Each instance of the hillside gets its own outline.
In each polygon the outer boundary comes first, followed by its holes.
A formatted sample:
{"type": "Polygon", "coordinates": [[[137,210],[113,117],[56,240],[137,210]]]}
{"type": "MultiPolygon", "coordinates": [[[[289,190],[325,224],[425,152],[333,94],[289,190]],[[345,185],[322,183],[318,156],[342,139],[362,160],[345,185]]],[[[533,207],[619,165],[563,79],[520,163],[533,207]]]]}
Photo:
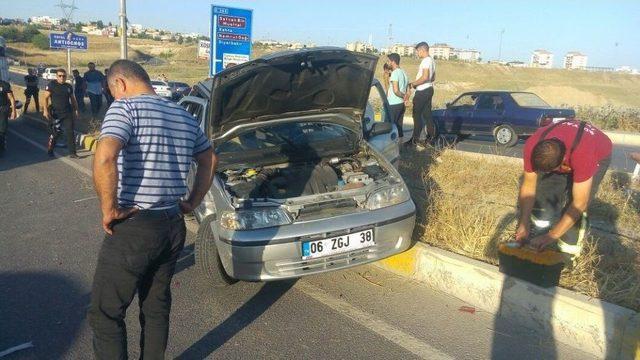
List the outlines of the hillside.
{"type": "MultiPolygon", "coordinates": [[[[615,73],[598,73],[557,69],[549,70],[544,69],[514,68],[497,65],[463,63],[448,61],[437,61],[437,76],[434,103],[440,107],[462,92],[470,90],[483,89],[523,90],[535,92],[552,105],[562,105],[599,107],[607,105],[626,108],[640,108],[640,98],[636,94],[640,93],[640,76],[615,73]]],[[[144,65],[152,76],[157,76],[163,73],[172,79],[181,80],[193,83],[207,76],[208,61],[196,59],[196,46],[149,40],[129,39],[130,57],[135,60],[143,62],[151,59],[156,65],[144,65]]],[[[89,36],[89,52],[72,52],[72,67],[84,69],[88,61],[94,61],[99,68],[105,68],[119,56],[119,39],[96,36],[89,36]]],[[[31,65],[42,63],[58,66],[66,65],[66,55],[64,51],[39,50],[29,43],[8,43],[9,54],[31,65]]],[[[418,59],[403,57],[401,65],[407,72],[410,78],[414,78],[417,71],[418,59]]],[[[383,58],[378,63],[377,76],[381,77],[383,58]]]]}

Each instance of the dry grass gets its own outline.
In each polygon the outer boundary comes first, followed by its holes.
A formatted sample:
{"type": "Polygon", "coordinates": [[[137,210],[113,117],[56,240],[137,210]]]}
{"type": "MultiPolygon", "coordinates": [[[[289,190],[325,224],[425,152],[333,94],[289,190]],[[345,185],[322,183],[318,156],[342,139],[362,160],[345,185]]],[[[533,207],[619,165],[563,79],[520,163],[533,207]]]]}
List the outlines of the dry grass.
{"type": "MultiPolygon", "coordinates": [[[[516,199],[521,173],[520,165],[483,161],[450,151],[442,152],[435,161],[427,151],[406,150],[401,170],[410,187],[412,195],[420,211],[416,235],[423,241],[440,248],[497,265],[497,243],[511,238],[516,226],[516,199]],[[417,168],[414,164],[424,164],[417,168]]],[[[620,186],[624,183],[618,173],[610,172],[602,185],[598,198],[591,210],[591,218],[595,227],[608,231],[594,230],[588,239],[582,255],[574,266],[563,273],[561,286],[636,310],[640,310],[640,240],[617,234],[622,233],[636,237],[640,232],[640,201],[629,198],[620,186]]]]}

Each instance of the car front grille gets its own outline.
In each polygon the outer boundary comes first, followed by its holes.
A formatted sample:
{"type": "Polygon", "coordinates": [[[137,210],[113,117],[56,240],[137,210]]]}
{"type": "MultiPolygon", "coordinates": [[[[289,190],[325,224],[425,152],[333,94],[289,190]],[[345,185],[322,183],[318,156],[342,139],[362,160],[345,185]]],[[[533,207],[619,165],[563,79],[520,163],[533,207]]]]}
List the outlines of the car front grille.
{"type": "Polygon", "coordinates": [[[314,259],[294,261],[282,261],[276,262],[271,270],[276,274],[281,276],[294,275],[300,275],[309,272],[314,272],[361,263],[378,258],[377,255],[381,250],[376,246],[368,248],[360,249],[352,252],[314,259]]]}

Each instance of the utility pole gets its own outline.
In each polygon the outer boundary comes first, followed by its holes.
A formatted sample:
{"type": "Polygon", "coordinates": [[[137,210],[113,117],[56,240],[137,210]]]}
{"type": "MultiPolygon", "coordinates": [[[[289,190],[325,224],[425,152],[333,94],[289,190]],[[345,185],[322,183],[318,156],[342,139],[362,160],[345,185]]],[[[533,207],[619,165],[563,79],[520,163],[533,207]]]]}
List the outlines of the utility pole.
{"type": "MultiPolygon", "coordinates": [[[[56,7],[60,7],[63,13],[63,17],[66,21],[66,31],[68,32],[72,31],[70,27],[74,10],[79,9],[75,5],[75,0],[73,0],[69,3],[66,3],[62,0],[60,2],[56,7]]],[[[71,74],[71,50],[67,47],[67,74],[71,74]]]]}
{"type": "Polygon", "coordinates": [[[505,29],[502,29],[500,33],[499,50],[498,58],[498,62],[502,61],[501,60],[501,55],[502,45],[503,35],[505,31],[505,29]]]}
{"type": "Polygon", "coordinates": [[[126,0],[120,0],[120,27],[121,31],[120,52],[120,59],[128,59],[127,44],[127,28],[126,5],[126,0]]]}

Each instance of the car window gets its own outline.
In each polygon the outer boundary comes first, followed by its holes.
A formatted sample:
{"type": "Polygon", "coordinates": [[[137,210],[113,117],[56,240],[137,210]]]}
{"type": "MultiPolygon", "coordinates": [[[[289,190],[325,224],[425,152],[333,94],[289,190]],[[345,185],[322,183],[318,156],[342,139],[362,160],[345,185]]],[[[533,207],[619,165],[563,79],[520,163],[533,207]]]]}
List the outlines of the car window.
{"type": "Polygon", "coordinates": [[[374,122],[383,122],[388,121],[386,113],[384,106],[384,101],[380,92],[374,84],[370,89],[368,102],[365,111],[365,117],[369,118],[374,122]]]}
{"type": "Polygon", "coordinates": [[[151,81],[152,86],[153,85],[160,86],[166,85],[162,82],[158,81],[151,81]]]}
{"type": "Polygon", "coordinates": [[[504,105],[502,97],[500,95],[492,94],[484,94],[479,97],[477,109],[482,110],[492,110],[501,111],[504,109],[504,105]]]}
{"type": "Polygon", "coordinates": [[[203,108],[203,106],[199,104],[193,102],[187,101],[188,102],[183,102],[182,105],[186,110],[188,112],[195,117],[198,121],[198,123],[200,123],[202,118],[201,115],[203,108]]]}
{"type": "Polygon", "coordinates": [[[511,95],[515,102],[520,106],[525,107],[548,108],[551,106],[538,96],[532,93],[512,93],[511,95]]]}
{"type": "Polygon", "coordinates": [[[466,94],[457,99],[452,105],[452,107],[471,107],[475,106],[476,100],[478,96],[479,95],[473,94],[466,94]]]}

